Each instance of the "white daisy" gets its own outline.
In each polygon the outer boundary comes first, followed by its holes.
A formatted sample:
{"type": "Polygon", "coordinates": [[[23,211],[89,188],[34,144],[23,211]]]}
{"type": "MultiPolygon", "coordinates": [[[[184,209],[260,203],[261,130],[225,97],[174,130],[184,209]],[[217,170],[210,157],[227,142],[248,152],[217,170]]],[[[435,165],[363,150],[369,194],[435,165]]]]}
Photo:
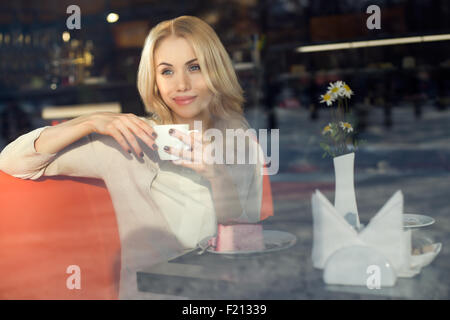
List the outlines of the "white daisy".
{"type": "Polygon", "coordinates": [[[320,96],[321,100],[320,103],[325,103],[328,105],[326,106],[331,106],[332,104],[335,100],[335,98],[329,93],[324,94],[326,95],[322,95],[320,96]]]}
{"type": "Polygon", "coordinates": [[[327,126],[325,126],[322,132],[323,135],[325,135],[329,133],[332,133],[332,126],[330,122],[327,126]]]}
{"type": "Polygon", "coordinates": [[[334,83],[330,83],[329,87],[328,88],[328,92],[334,99],[338,97],[339,95],[340,90],[342,87],[342,81],[338,81],[334,83]]]}
{"type": "Polygon", "coordinates": [[[350,87],[346,84],[344,83],[341,89],[342,93],[342,96],[346,96],[345,97],[350,99],[353,94],[354,94],[350,87]]]}
{"type": "Polygon", "coordinates": [[[339,124],[342,129],[348,133],[352,132],[353,130],[353,128],[351,124],[347,122],[342,122],[342,120],[339,124]]]}

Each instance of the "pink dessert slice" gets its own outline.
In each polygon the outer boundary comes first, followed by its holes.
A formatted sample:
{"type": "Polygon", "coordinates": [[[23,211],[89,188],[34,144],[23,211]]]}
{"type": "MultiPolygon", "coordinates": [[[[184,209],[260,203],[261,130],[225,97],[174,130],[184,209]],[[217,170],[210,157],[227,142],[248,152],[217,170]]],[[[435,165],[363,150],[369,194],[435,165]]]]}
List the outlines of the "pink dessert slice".
{"type": "Polygon", "coordinates": [[[244,224],[224,225],[218,224],[218,231],[216,241],[216,246],[215,251],[221,252],[242,251],[257,251],[264,250],[265,247],[263,237],[263,229],[261,224],[244,224]]]}

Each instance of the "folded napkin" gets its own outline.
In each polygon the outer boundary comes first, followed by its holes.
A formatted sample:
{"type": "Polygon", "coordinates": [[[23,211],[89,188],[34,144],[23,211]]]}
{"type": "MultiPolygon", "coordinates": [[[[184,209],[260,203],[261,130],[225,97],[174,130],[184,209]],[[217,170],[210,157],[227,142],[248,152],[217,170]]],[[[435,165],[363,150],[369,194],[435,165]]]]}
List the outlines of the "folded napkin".
{"type": "Polygon", "coordinates": [[[367,226],[358,231],[354,229],[319,190],[316,190],[312,197],[312,206],[314,226],[313,229],[313,239],[312,260],[315,268],[323,269],[329,257],[338,250],[347,247],[356,246],[370,248],[370,251],[376,250],[380,255],[390,262],[398,277],[411,277],[420,272],[422,265],[418,263],[418,259],[412,260],[411,239],[411,231],[403,229],[403,193],[399,190],[391,197],[371,220],[367,226]]]}

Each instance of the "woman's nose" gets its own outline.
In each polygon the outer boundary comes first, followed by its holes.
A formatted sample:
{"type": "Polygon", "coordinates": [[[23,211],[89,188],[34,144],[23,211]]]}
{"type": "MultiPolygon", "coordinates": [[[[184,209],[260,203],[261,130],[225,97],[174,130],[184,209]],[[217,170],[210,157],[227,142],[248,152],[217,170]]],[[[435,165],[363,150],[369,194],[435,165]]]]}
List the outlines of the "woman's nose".
{"type": "Polygon", "coordinates": [[[177,82],[177,90],[180,91],[186,91],[190,89],[190,82],[187,74],[182,74],[178,77],[177,82]]]}

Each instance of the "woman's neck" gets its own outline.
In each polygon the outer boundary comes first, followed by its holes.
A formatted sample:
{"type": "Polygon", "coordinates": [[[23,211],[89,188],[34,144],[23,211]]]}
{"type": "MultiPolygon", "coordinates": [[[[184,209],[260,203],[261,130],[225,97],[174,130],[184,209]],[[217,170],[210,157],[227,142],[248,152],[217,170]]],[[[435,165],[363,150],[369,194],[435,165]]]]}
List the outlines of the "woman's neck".
{"type": "Polygon", "coordinates": [[[204,113],[203,113],[197,117],[193,118],[183,118],[173,113],[172,114],[173,119],[175,124],[189,124],[189,130],[193,130],[194,128],[194,121],[201,121],[202,125],[202,130],[205,131],[210,128],[211,125],[212,127],[212,119],[210,114],[206,112],[204,113]]]}

